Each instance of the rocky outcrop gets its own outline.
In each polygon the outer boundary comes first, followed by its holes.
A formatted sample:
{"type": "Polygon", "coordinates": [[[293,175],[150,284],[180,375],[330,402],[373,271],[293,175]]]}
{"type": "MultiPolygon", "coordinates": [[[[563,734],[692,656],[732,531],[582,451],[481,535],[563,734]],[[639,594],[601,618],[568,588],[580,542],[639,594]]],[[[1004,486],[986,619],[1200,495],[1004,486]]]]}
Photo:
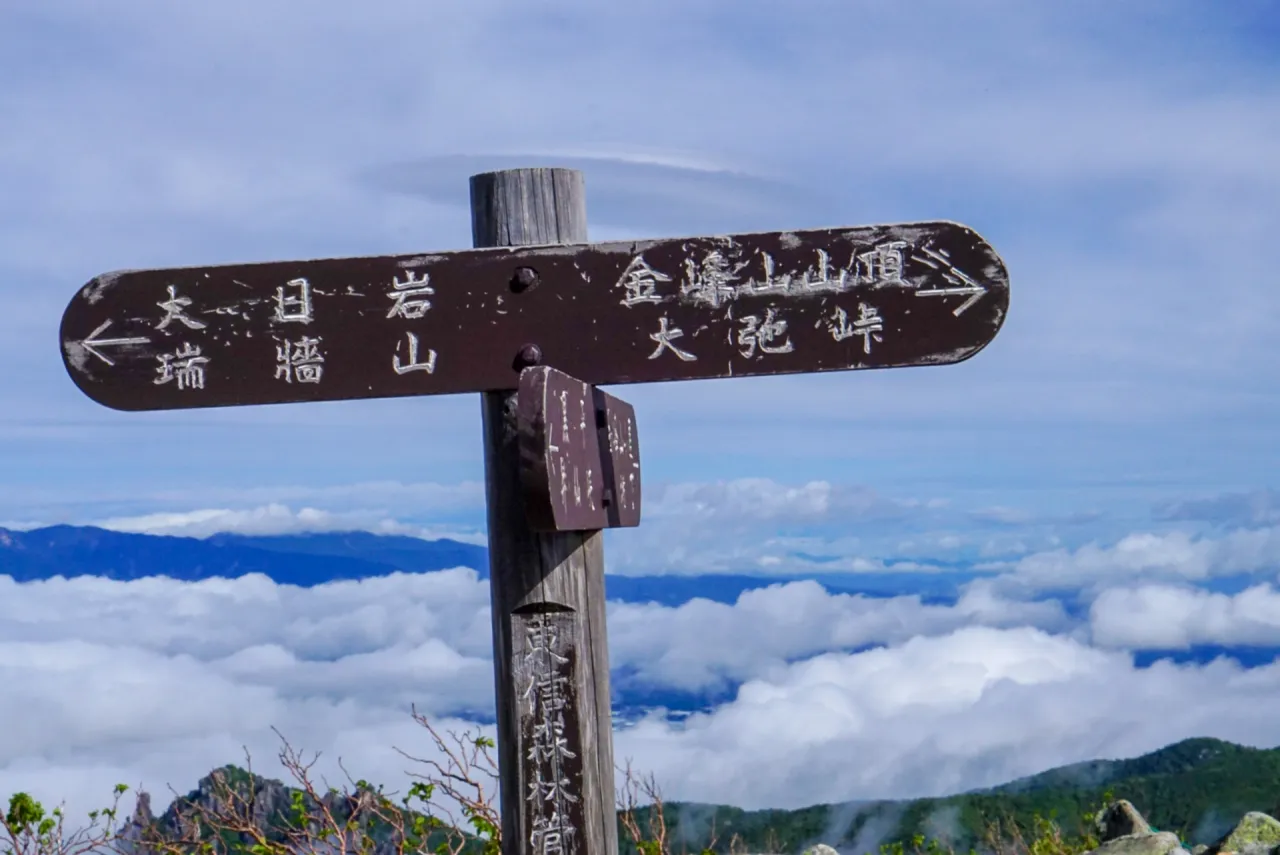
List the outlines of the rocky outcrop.
{"type": "Polygon", "coordinates": [[[118,833],[117,848],[126,855],[140,852],[143,838],[145,831],[153,826],[156,819],[152,810],[150,796],[146,791],[139,791],[136,798],[135,810],[118,833]]]}
{"type": "Polygon", "coordinates": [[[1252,812],[1246,814],[1234,828],[1212,846],[1199,845],[1189,851],[1184,847],[1176,834],[1156,831],[1129,801],[1117,800],[1100,812],[1095,822],[1100,844],[1090,855],[1280,855],[1280,821],[1264,813],[1252,812]]]}
{"type": "Polygon", "coordinates": [[[1114,802],[1101,811],[1095,819],[1095,824],[1099,841],[1104,843],[1124,836],[1149,834],[1154,831],[1133,804],[1127,800],[1122,799],[1114,802]]]}
{"type": "MultiPolygon", "coordinates": [[[[1212,845],[1198,845],[1188,851],[1176,833],[1154,829],[1131,802],[1122,799],[1111,802],[1095,817],[1094,828],[1100,845],[1082,855],[1280,855],[1280,821],[1264,813],[1255,812],[1247,813],[1232,830],[1212,845]]],[[[801,855],[841,855],[835,849],[823,843],[807,848],[801,855]]],[[[847,852],[843,855],[868,855],[864,853],[847,852]]]]}
{"type": "Polygon", "coordinates": [[[1184,851],[1177,835],[1171,832],[1149,832],[1121,835],[1108,840],[1092,851],[1093,855],[1176,855],[1184,851]]]}
{"type": "Polygon", "coordinates": [[[1133,804],[1126,800],[1121,799],[1110,804],[1100,812],[1095,820],[1095,827],[1100,845],[1093,851],[1094,855],[1168,855],[1182,851],[1181,842],[1176,834],[1169,832],[1159,832],[1153,829],[1133,804]]]}
{"type": "Polygon", "coordinates": [[[1250,812],[1244,816],[1234,829],[1213,845],[1206,849],[1205,855],[1280,855],[1280,821],[1262,812],[1250,812]]]}
{"type": "MultiPolygon", "coordinates": [[[[119,855],[154,855],[156,849],[147,843],[156,839],[171,841],[182,839],[186,825],[184,817],[189,820],[195,811],[203,810],[218,816],[228,793],[233,791],[251,807],[252,824],[268,835],[283,840],[282,829],[290,813],[294,795],[299,792],[277,780],[263,778],[233,766],[225,766],[200,780],[195,790],[175,801],[158,817],[153,814],[149,793],[139,791],[134,812],[118,832],[115,848],[119,855]]],[[[354,807],[367,799],[367,791],[357,791],[353,796],[331,791],[322,797],[322,803],[340,823],[349,818],[354,807]]],[[[395,855],[394,842],[386,835],[377,835],[369,855],[395,855]]],[[[316,815],[321,805],[304,794],[303,803],[308,815],[316,815]]],[[[241,842],[247,845],[250,841],[243,836],[241,842]]]]}
{"type": "Polygon", "coordinates": [[[1280,821],[1264,813],[1252,812],[1246,814],[1234,828],[1213,845],[1199,845],[1188,851],[1175,833],[1155,831],[1130,801],[1117,800],[1101,811],[1095,822],[1100,844],[1090,855],[1280,855],[1280,821]]]}

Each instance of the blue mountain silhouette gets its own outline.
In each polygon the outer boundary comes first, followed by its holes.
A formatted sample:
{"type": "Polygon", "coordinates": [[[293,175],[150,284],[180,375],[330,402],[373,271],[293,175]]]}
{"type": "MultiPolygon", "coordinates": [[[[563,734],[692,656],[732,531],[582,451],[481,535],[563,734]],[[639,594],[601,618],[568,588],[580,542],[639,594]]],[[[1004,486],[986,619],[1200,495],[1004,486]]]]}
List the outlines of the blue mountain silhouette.
{"type": "Polygon", "coordinates": [[[425,572],[466,565],[487,576],[486,549],[452,540],[427,541],[416,538],[356,533],[261,537],[218,534],[207,539],[117,532],[99,528],[61,525],[27,531],[0,530],[0,572],[23,582],[56,577],[99,576],[123,581],[159,575],[189,581],[218,577],[234,578],[259,572],[279,583],[310,586],[332,581],[380,576],[398,571],[425,572]]]}
{"type": "MultiPolygon", "coordinates": [[[[97,576],[123,581],[159,575],[186,581],[260,573],[277,582],[307,587],[333,581],[374,577],[397,572],[429,572],[458,567],[473,568],[481,578],[488,578],[487,550],[481,546],[448,539],[426,540],[415,537],[354,532],[259,536],[217,534],[207,538],[117,532],[96,527],[59,525],[25,531],[0,530],[0,573],[24,582],[56,577],[97,576]]],[[[735,574],[624,576],[606,575],[608,599],[676,606],[697,598],[732,604],[744,592],[793,581],[799,578],[735,574]]],[[[927,601],[952,602],[959,588],[975,574],[960,569],[940,572],[820,573],[807,576],[831,591],[881,597],[915,593],[927,601]]]]}

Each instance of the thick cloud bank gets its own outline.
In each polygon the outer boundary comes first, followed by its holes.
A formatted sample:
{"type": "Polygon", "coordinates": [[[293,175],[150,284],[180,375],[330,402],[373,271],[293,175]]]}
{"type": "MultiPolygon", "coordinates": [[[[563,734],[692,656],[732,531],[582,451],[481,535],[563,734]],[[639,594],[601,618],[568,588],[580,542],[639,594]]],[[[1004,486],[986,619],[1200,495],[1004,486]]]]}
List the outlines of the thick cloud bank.
{"type": "MultiPolygon", "coordinates": [[[[1008,600],[989,582],[974,583],[952,606],[927,605],[912,597],[877,600],[827,593],[813,582],[799,582],[746,593],[732,606],[694,600],[675,608],[610,603],[610,648],[622,698],[635,687],[703,691],[729,687],[731,700],[677,725],[655,714],[617,732],[615,754],[653,772],[671,798],[764,807],[878,797],[936,794],[991,784],[1082,758],[1133,755],[1191,735],[1211,735],[1259,745],[1280,743],[1280,725],[1271,711],[1280,695],[1280,665],[1245,670],[1231,662],[1136,669],[1129,649],[1202,641],[1266,640],[1280,622],[1280,593],[1264,585],[1230,597],[1155,585],[1105,591],[1080,621],[1055,600],[1008,600]]],[[[116,781],[147,786],[163,804],[170,786],[183,792],[212,767],[241,759],[247,746],[259,770],[276,775],[274,725],[296,746],[323,751],[318,769],[339,782],[338,758],[357,776],[401,786],[408,763],[393,748],[429,755],[429,739],[408,717],[411,703],[446,727],[463,728],[492,709],[488,584],[460,569],[300,588],[278,585],[258,576],[189,584],[158,578],[127,582],[85,578],[18,585],[0,576],[0,721],[0,791],[26,790],[81,811],[100,805],[116,781]]]]}

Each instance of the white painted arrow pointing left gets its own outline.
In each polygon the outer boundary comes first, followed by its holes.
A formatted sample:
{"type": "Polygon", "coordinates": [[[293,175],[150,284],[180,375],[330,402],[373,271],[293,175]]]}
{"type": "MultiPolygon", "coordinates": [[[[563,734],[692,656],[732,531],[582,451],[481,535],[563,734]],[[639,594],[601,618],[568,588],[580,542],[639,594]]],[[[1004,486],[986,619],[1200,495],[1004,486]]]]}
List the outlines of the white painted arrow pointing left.
{"type": "Polygon", "coordinates": [[[106,346],[141,344],[150,343],[150,338],[140,337],[109,339],[100,339],[96,337],[104,332],[111,324],[111,320],[107,320],[90,334],[91,335],[80,343],[87,350],[110,366],[115,364],[112,359],[100,352],[95,348],[106,346]]]}

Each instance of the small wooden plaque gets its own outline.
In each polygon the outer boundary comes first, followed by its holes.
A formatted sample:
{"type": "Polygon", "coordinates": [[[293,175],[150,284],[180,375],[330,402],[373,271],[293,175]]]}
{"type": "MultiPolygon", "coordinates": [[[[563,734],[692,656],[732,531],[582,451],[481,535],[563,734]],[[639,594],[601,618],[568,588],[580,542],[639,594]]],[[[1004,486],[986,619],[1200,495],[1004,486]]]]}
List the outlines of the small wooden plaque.
{"type": "Polygon", "coordinates": [[[633,406],[549,366],[526,367],[520,374],[517,403],[522,480],[530,524],[537,531],[569,531],[638,526],[640,520],[641,484],[637,426],[633,406]]]}

